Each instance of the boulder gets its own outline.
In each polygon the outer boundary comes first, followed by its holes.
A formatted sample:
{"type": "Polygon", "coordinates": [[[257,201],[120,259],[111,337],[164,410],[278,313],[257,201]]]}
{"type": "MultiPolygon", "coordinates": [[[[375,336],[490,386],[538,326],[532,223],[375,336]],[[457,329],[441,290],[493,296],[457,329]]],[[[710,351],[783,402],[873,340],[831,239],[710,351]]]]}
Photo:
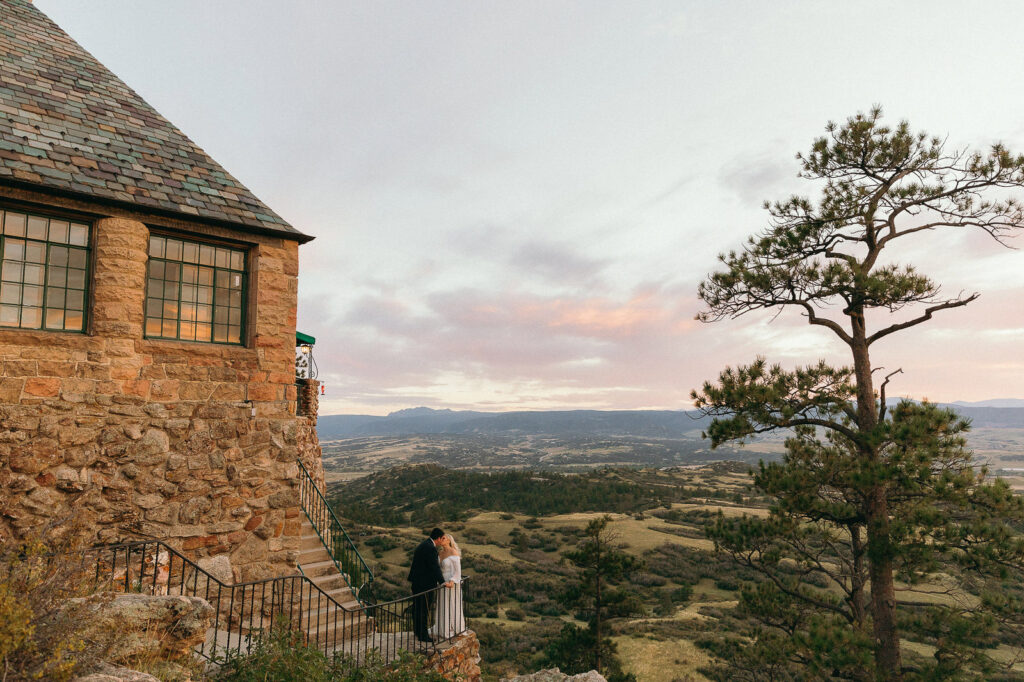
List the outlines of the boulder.
{"type": "Polygon", "coordinates": [[[501,682],[607,682],[605,678],[595,670],[571,676],[560,672],[557,667],[550,669],[543,670],[530,674],[522,675],[510,678],[502,678],[501,682]]]}
{"type": "Polygon", "coordinates": [[[101,611],[101,618],[112,627],[124,633],[115,649],[108,657],[114,663],[129,663],[134,659],[156,655],[164,659],[174,660],[192,655],[192,649],[203,642],[212,621],[214,609],[206,600],[196,597],[176,595],[122,594],[113,594],[112,600],[98,607],[101,611]]]}

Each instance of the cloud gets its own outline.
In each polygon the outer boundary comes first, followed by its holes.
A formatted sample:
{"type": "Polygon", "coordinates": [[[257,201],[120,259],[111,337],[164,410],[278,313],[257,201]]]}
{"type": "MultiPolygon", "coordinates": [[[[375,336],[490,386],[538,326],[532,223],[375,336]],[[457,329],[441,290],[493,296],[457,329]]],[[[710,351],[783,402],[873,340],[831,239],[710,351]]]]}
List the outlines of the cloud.
{"type": "Polygon", "coordinates": [[[746,204],[760,206],[765,200],[772,201],[783,198],[794,193],[799,188],[793,181],[797,168],[793,163],[780,161],[780,159],[792,158],[774,145],[773,148],[758,155],[745,154],[737,157],[721,169],[718,175],[719,182],[737,196],[746,204]]]}

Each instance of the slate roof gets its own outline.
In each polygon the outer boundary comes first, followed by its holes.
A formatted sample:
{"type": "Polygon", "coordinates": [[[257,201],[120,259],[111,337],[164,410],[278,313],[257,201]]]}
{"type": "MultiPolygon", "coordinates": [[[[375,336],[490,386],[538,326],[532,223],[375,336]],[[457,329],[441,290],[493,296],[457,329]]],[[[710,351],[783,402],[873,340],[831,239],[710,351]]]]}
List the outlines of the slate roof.
{"type": "Polygon", "coordinates": [[[236,224],[252,231],[282,234],[303,242],[310,239],[283,220],[27,0],[0,0],[0,183],[25,186],[102,201],[123,203],[156,211],[236,224]]]}

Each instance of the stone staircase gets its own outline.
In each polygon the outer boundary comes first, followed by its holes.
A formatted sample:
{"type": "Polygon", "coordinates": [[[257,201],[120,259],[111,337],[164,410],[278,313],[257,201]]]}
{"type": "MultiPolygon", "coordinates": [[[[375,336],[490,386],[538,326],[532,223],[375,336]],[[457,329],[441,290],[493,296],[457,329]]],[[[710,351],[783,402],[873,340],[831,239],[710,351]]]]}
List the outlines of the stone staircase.
{"type": "Polygon", "coordinates": [[[360,609],[360,604],[349,587],[345,577],[339,570],[308,518],[302,514],[300,550],[298,562],[300,570],[307,578],[348,612],[342,612],[333,603],[310,604],[303,616],[306,631],[310,638],[319,642],[344,641],[365,637],[373,632],[373,622],[360,609]]]}

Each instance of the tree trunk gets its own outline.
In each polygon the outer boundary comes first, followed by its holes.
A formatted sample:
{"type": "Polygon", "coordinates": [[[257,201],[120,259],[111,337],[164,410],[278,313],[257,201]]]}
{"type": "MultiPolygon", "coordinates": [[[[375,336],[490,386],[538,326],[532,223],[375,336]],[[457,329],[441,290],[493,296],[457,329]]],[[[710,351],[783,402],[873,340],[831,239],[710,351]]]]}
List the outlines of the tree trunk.
{"type": "MultiPolygon", "coordinates": [[[[895,620],[895,595],[889,521],[888,499],[884,482],[878,482],[867,498],[867,550],[869,570],[871,609],[875,642],[875,660],[879,680],[900,680],[901,661],[899,635],[895,620]]],[[[878,415],[873,388],[873,380],[863,310],[855,310],[850,313],[852,337],[851,347],[857,386],[857,429],[864,438],[858,445],[862,456],[871,461],[877,461],[880,455],[873,433],[878,425],[878,415]]]]}
{"type": "Polygon", "coordinates": [[[601,635],[601,612],[602,608],[601,595],[602,580],[601,553],[601,539],[599,533],[595,540],[597,561],[595,571],[596,575],[595,594],[595,627],[596,647],[595,651],[596,663],[596,668],[599,673],[602,671],[601,666],[601,650],[602,646],[601,635]]]}
{"type": "Polygon", "coordinates": [[[868,526],[868,549],[873,627],[876,644],[875,660],[880,680],[900,680],[901,661],[900,641],[895,619],[895,593],[889,531],[889,518],[887,501],[883,493],[874,496],[870,503],[870,516],[868,526]]]}

